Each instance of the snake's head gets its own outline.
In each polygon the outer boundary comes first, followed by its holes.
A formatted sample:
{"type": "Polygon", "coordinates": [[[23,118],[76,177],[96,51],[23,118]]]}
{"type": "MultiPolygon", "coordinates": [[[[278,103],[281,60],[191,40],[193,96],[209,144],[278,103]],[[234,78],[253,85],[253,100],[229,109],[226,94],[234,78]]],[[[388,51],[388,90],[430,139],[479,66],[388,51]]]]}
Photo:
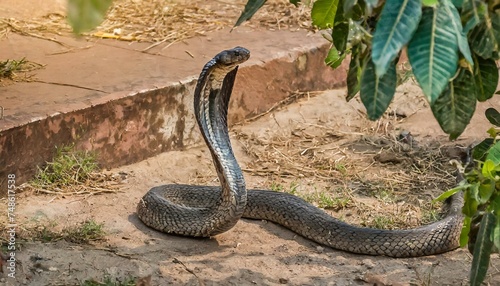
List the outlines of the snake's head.
{"type": "Polygon", "coordinates": [[[215,60],[218,65],[225,66],[228,68],[233,68],[249,59],[250,55],[250,51],[245,48],[241,47],[235,47],[235,48],[227,50],[225,50],[221,52],[214,57],[215,60]]]}
{"type": "Polygon", "coordinates": [[[228,73],[232,71],[240,64],[246,61],[250,56],[250,51],[242,47],[235,47],[235,48],[223,51],[217,54],[211,61],[207,63],[202,74],[206,71],[210,74],[210,78],[212,81],[212,88],[216,86],[220,86],[228,73]]]}

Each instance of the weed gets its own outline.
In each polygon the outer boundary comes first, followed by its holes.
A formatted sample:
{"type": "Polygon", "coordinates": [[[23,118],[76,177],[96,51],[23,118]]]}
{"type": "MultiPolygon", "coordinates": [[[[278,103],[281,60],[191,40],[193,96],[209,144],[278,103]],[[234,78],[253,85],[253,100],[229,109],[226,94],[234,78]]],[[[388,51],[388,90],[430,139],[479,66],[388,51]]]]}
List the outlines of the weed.
{"type": "Polygon", "coordinates": [[[272,182],[270,188],[272,191],[281,192],[284,190],[284,186],[282,184],[274,182],[272,182]]]}
{"type": "Polygon", "coordinates": [[[17,235],[20,240],[26,240],[46,242],[51,242],[61,240],[77,243],[88,243],[90,242],[104,239],[105,233],[103,229],[103,224],[98,223],[92,219],[83,222],[75,226],[67,227],[60,230],[57,229],[57,224],[55,221],[51,221],[44,223],[37,221],[32,222],[35,224],[26,224],[17,235]]]}
{"type": "Polygon", "coordinates": [[[284,185],[280,183],[272,182],[270,188],[273,191],[280,192],[284,192],[295,195],[297,194],[297,190],[300,185],[296,182],[294,181],[289,184],[289,188],[287,189],[286,190],[284,185]]]}
{"type": "Polygon", "coordinates": [[[21,71],[24,64],[28,62],[23,58],[19,60],[7,60],[0,62],[0,77],[8,78],[12,79],[15,75],[16,70],[17,71],[21,71]]]}
{"type": "Polygon", "coordinates": [[[395,223],[394,218],[386,216],[379,215],[375,216],[371,222],[366,222],[362,224],[367,227],[371,227],[379,229],[394,229],[395,223]]]}
{"type": "MultiPolygon", "coordinates": [[[[11,80],[18,81],[23,80],[18,77],[16,73],[21,72],[28,72],[36,70],[45,67],[43,65],[29,61],[24,58],[18,60],[6,60],[0,62],[0,78],[7,78],[11,80]]],[[[28,80],[32,77],[27,75],[24,80],[28,80]]]]}
{"type": "Polygon", "coordinates": [[[334,169],[341,173],[343,175],[347,175],[347,166],[345,164],[341,163],[337,163],[334,165],[334,169]]]}
{"type": "Polygon", "coordinates": [[[54,227],[56,226],[56,223],[50,223],[49,225],[45,225],[39,226],[34,230],[31,232],[34,234],[32,237],[33,240],[36,240],[44,242],[48,242],[55,241],[59,240],[63,238],[63,235],[54,231],[54,227]]]}
{"type": "Polygon", "coordinates": [[[422,224],[427,224],[435,222],[439,220],[440,218],[440,212],[441,206],[442,204],[438,202],[431,202],[431,203],[422,207],[421,206],[422,214],[422,224]]]}
{"type": "Polygon", "coordinates": [[[105,235],[103,228],[103,224],[99,224],[93,220],[87,220],[78,226],[69,228],[64,230],[64,239],[71,242],[78,243],[88,243],[91,241],[102,240],[105,235]]]}
{"type": "Polygon", "coordinates": [[[75,195],[89,194],[112,193],[116,192],[121,185],[119,177],[114,176],[100,172],[97,162],[96,156],[93,152],[85,151],[78,151],[74,150],[74,145],[57,148],[52,162],[47,162],[43,168],[38,167],[38,171],[34,179],[27,183],[25,187],[30,188],[39,193],[75,195]]]}
{"type": "Polygon", "coordinates": [[[376,198],[381,201],[385,203],[392,203],[396,201],[396,195],[395,197],[393,190],[381,189],[375,195],[376,198]]]}
{"type": "Polygon", "coordinates": [[[351,197],[333,197],[326,192],[314,192],[314,193],[302,196],[303,199],[308,202],[316,205],[321,208],[337,210],[345,208],[349,206],[352,202],[351,197]]]}
{"type": "Polygon", "coordinates": [[[299,185],[297,182],[294,181],[290,183],[289,190],[286,192],[291,194],[296,196],[297,192],[299,185]]]}
{"type": "Polygon", "coordinates": [[[70,145],[57,149],[56,154],[52,162],[48,162],[42,170],[40,167],[38,173],[32,183],[33,186],[38,187],[54,186],[59,187],[68,186],[77,183],[83,182],[90,178],[92,173],[98,170],[98,167],[95,155],[89,152],[81,151],[74,151],[74,146],[70,145]]]}

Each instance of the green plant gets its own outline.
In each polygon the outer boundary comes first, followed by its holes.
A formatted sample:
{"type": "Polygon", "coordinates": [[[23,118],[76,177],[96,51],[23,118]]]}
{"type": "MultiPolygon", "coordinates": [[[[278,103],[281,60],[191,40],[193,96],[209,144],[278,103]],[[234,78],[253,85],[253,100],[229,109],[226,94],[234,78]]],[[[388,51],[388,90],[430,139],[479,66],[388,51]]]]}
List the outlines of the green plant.
{"type": "MultiPolygon", "coordinates": [[[[494,95],[498,80],[498,73],[495,60],[499,59],[500,19],[495,1],[469,0],[325,0],[303,1],[307,6],[312,2],[311,16],[313,25],[322,30],[327,31],[327,38],[332,44],[325,61],[330,67],[338,68],[349,53],[350,61],[347,79],[347,100],[351,100],[359,93],[370,120],[377,120],[383,115],[393,98],[398,81],[396,67],[400,56],[406,51],[414,77],[421,87],[441,128],[454,140],[462,133],[473,115],[477,101],[486,101],[494,95]]],[[[235,26],[251,18],[266,0],[249,0],[235,26]]],[[[297,6],[300,0],[289,0],[297,6]]],[[[402,80],[409,76],[405,75],[402,80]]]]}
{"type": "Polygon", "coordinates": [[[20,71],[23,69],[23,65],[24,65],[28,62],[23,58],[19,60],[7,60],[0,62],[0,78],[5,77],[3,78],[8,78],[12,79],[15,74],[16,71],[20,71]]]}
{"type": "Polygon", "coordinates": [[[396,201],[396,197],[393,191],[392,190],[384,189],[380,189],[375,195],[376,198],[381,201],[385,203],[392,203],[396,201]]]}
{"type": "Polygon", "coordinates": [[[389,229],[393,228],[394,223],[394,219],[392,217],[382,216],[375,216],[373,220],[372,226],[375,228],[380,229],[389,229]]]}
{"type": "Polygon", "coordinates": [[[422,208],[422,224],[427,224],[438,221],[440,217],[440,212],[438,208],[434,206],[437,204],[434,202],[430,203],[432,204],[426,205],[422,208]]]}
{"type": "Polygon", "coordinates": [[[75,151],[73,146],[66,146],[61,148],[57,148],[55,155],[52,162],[48,162],[44,168],[39,168],[38,172],[35,178],[31,183],[35,186],[40,187],[45,187],[49,185],[54,185],[58,187],[71,185],[80,182],[84,182],[90,178],[91,173],[96,171],[99,169],[96,161],[95,155],[91,153],[82,151],[75,151]]]}
{"type": "Polygon", "coordinates": [[[80,243],[88,243],[92,241],[102,240],[105,236],[105,232],[103,229],[104,224],[97,223],[93,218],[85,221],[81,222],[76,225],[66,227],[61,230],[56,230],[57,223],[54,221],[49,221],[46,223],[42,223],[37,220],[35,226],[28,225],[25,229],[26,233],[26,238],[24,234],[22,238],[44,242],[49,242],[61,240],[65,240],[69,242],[80,243]]]}
{"type": "Polygon", "coordinates": [[[68,21],[72,27],[75,34],[79,35],[80,33],[92,30],[102,22],[108,10],[112,3],[112,0],[68,0],[67,11],[68,17],[68,21]]]}
{"type": "Polygon", "coordinates": [[[472,158],[474,161],[474,166],[465,175],[464,179],[459,186],[442,194],[437,200],[443,200],[458,192],[463,191],[465,200],[462,210],[465,216],[464,223],[460,239],[460,243],[462,247],[468,244],[469,250],[473,254],[473,258],[470,279],[471,285],[480,285],[484,279],[489,265],[490,255],[493,252],[497,252],[500,248],[500,141],[498,141],[500,133],[500,112],[490,107],[486,112],[486,117],[495,127],[490,128],[488,132],[490,136],[477,145],[472,150],[472,158]]]}
{"type": "Polygon", "coordinates": [[[310,203],[316,204],[319,208],[338,210],[348,207],[352,202],[351,197],[342,196],[338,196],[332,197],[328,192],[322,191],[317,191],[312,193],[303,195],[299,195],[301,198],[310,203]]]}
{"type": "Polygon", "coordinates": [[[94,220],[90,219],[92,220],[87,220],[77,226],[65,229],[64,231],[64,239],[71,242],[78,243],[87,243],[91,241],[102,240],[105,235],[103,228],[103,224],[98,223],[94,220]]]}
{"type": "Polygon", "coordinates": [[[287,190],[282,184],[274,182],[271,183],[270,189],[277,192],[284,192],[296,195],[299,185],[297,182],[293,181],[289,183],[289,187],[287,190]]]}

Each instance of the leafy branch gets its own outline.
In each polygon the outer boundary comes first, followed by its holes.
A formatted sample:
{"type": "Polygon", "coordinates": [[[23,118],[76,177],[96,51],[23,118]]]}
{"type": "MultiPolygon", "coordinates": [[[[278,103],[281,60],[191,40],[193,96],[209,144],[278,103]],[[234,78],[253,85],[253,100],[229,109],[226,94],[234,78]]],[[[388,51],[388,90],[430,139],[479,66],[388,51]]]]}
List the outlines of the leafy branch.
{"type": "MultiPolygon", "coordinates": [[[[378,120],[387,109],[395,93],[393,71],[398,60],[402,53],[406,53],[416,79],[432,109],[434,116],[445,133],[449,134],[451,140],[459,137],[469,123],[475,110],[476,102],[487,100],[493,96],[498,82],[498,73],[495,62],[499,58],[500,26],[500,16],[493,1],[469,0],[317,0],[312,2],[311,15],[313,25],[330,34],[331,47],[325,61],[330,67],[337,68],[350,53],[351,59],[347,80],[348,92],[346,99],[351,100],[359,93],[370,120],[378,120]]],[[[235,26],[249,20],[266,1],[262,0],[249,0],[235,26]]],[[[311,5],[310,1],[303,1],[305,5],[311,5]]],[[[296,5],[301,1],[289,1],[296,5]]]]}

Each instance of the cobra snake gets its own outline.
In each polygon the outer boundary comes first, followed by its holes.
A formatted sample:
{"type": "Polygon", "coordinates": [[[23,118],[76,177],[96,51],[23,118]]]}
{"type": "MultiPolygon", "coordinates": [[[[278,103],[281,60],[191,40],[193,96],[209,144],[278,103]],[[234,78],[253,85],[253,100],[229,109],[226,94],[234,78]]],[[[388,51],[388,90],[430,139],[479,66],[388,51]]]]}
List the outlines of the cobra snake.
{"type": "Polygon", "coordinates": [[[439,221],[413,229],[401,230],[387,230],[367,228],[350,225],[335,218],[318,208],[291,194],[266,190],[246,190],[244,177],[234,155],[229,138],[227,122],[228,105],[239,64],[250,58],[250,52],[241,46],[219,53],[204,66],[198,80],[194,94],[194,109],[196,119],[203,137],[210,151],[221,186],[205,186],[170,184],[154,187],[145,194],[137,207],[137,215],[143,223],[152,228],[165,233],[197,237],[210,237],[224,232],[232,228],[241,217],[275,222],[315,242],[336,249],[354,253],[395,257],[413,257],[437,254],[452,250],[458,247],[462,223],[461,207],[464,199],[458,195],[451,196],[445,204],[447,211],[446,215],[439,221]]]}

